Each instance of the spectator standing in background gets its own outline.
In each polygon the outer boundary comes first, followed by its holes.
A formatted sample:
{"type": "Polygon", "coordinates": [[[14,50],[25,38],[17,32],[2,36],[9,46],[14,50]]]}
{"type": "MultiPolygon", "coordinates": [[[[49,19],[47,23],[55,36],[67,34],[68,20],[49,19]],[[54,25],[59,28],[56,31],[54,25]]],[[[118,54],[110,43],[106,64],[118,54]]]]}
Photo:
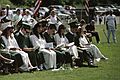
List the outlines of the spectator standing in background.
{"type": "Polygon", "coordinates": [[[13,18],[13,13],[11,9],[10,11],[10,5],[6,5],[6,8],[5,13],[8,20],[12,20],[13,18]]]}
{"type": "Polygon", "coordinates": [[[113,42],[116,43],[116,37],[115,33],[117,28],[116,25],[117,27],[116,20],[116,16],[112,14],[114,13],[111,11],[109,11],[109,14],[106,18],[106,26],[108,37],[107,36],[108,42],[109,44],[110,42],[110,34],[112,33],[113,42]]]}

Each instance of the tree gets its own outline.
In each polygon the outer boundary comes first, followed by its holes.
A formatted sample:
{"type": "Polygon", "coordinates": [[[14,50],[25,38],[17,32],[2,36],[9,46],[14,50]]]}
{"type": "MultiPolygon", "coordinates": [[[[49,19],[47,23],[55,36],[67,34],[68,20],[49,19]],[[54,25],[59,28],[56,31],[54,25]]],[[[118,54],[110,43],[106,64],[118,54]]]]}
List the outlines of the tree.
{"type": "Polygon", "coordinates": [[[24,5],[26,0],[9,0],[15,5],[24,5]]]}

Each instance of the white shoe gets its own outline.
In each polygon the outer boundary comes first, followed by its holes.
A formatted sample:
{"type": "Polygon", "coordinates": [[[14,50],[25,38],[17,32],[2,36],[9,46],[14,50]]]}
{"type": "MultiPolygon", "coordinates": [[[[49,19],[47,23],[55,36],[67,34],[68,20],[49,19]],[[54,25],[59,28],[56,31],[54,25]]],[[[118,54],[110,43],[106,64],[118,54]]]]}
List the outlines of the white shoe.
{"type": "Polygon", "coordinates": [[[10,64],[14,62],[14,60],[12,60],[9,62],[10,64]]]}
{"type": "Polygon", "coordinates": [[[4,63],[8,64],[11,64],[15,61],[13,60],[11,60],[4,63]]]}
{"type": "Polygon", "coordinates": [[[100,62],[100,58],[98,58],[94,60],[98,61],[96,62],[100,62]]]}
{"type": "Polygon", "coordinates": [[[52,69],[52,71],[59,71],[59,69],[52,69]]]}
{"type": "Polygon", "coordinates": [[[109,59],[105,57],[101,58],[104,60],[108,60],[109,59]]]}
{"type": "Polygon", "coordinates": [[[72,71],[73,70],[71,67],[68,69],[72,71]]]}
{"type": "Polygon", "coordinates": [[[59,69],[61,70],[65,70],[66,69],[61,66],[59,69]]]}
{"type": "Polygon", "coordinates": [[[105,58],[105,60],[108,60],[108,58],[105,58]]]}

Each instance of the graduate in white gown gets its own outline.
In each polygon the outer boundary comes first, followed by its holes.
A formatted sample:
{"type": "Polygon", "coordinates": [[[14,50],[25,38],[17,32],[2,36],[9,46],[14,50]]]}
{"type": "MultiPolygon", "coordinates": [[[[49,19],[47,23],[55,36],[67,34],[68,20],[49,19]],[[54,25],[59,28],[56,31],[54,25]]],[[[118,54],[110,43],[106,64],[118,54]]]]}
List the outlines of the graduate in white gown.
{"type": "Polygon", "coordinates": [[[2,28],[3,32],[1,37],[3,40],[5,44],[5,48],[7,49],[12,53],[13,52],[14,53],[18,53],[22,56],[23,64],[20,68],[22,71],[29,71],[34,68],[31,64],[30,60],[29,59],[28,54],[23,51],[21,50],[23,49],[20,49],[15,38],[14,37],[14,33],[13,35],[14,30],[12,25],[8,25],[6,26],[5,26],[2,28]]]}
{"type": "Polygon", "coordinates": [[[81,48],[85,48],[90,52],[92,52],[90,53],[94,56],[94,60],[95,59],[99,62],[101,58],[106,60],[109,59],[105,57],[101,52],[97,46],[89,42],[87,38],[85,32],[84,34],[83,28],[79,27],[78,28],[79,42],[79,43],[81,47],[81,48]]]}
{"type": "Polygon", "coordinates": [[[33,29],[33,35],[30,36],[30,39],[34,48],[38,49],[39,47],[39,51],[42,52],[44,57],[45,61],[44,65],[46,69],[50,69],[51,68],[56,69],[57,68],[56,63],[56,53],[52,50],[45,47],[46,43],[45,39],[43,35],[43,31],[45,31],[43,29],[45,28],[43,28],[41,23],[37,23],[37,25],[36,23],[33,29]]]}

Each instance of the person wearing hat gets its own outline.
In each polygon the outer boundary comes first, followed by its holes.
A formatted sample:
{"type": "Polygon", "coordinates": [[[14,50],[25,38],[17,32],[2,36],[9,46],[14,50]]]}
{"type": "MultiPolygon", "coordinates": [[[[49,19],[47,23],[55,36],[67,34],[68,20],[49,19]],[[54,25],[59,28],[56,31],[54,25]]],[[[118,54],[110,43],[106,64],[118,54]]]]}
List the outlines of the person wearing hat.
{"type": "MultiPolygon", "coordinates": [[[[82,28],[80,23],[80,25],[78,24],[77,23],[77,22],[73,22],[69,23],[70,27],[70,31],[65,35],[69,42],[70,43],[74,42],[75,46],[79,47],[78,46],[78,43],[79,45],[78,40],[78,28],[82,28]]],[[[86,54],[88,53],[84,50],[79,50],[78,48],[77,52],[78,50],[78,57],[81,57],[77,59],[76,57],[75,61],[76,65],[74,66],[79,66],[77,67],[83,66],[83,60],[84,60],[90,63],[91,59],[89,55],[86,54]]]]}
{"type": "Polygon", "coordinates": [[[19,32],[16,33],[15,36],[16,39],[20,48],[24,51],[28,53],[31,63],[35,68],[36,66],[39,71],[39,68],[38,67],[40,66],[40,62],[39,55],[41,54],[36,51],[35,50],[33,47],[31,42],[30,39],[31,29],[32,31],[31,25],[30,25],[27,23],[23,22],[22,25],[22,26],[19,31],[19,32]]]}
{"type": "MultiPolygon", "coordinates": [[[[73,45],[75,44],[71,42],[70,44],[69,42],[65,35],[65,29],[66,29],[64,25],[63,24],[59,26],[58,29],[57,33],[55,35],[55,41],[58,47],[62,48],[60,49],[62,50],[66,52],[67,52],[67,56],[68,56],[66,59],[66,63],[70,63],[70,67],[73,67],[74,67],[72,58],[78,58],[78,56],[77,47],[73,45]]],[[[70,68],[70,69],[71,69],[72,68],[70,68]]]]}
{"type": "Polygon", "coordinates": [[[44,34],[45,39],[48,44],[53,44],[50,46],[54,46],[50,48],[52,49],[56,52],[56,56],[57,60],[56,58],[57,62],[56,61],[57,64],[57,68],[63,69],[64,70],[63,66],[65,63],[65,52],[57,48],[56,47],[56,43],[54,37],[54,33],[55,35],[56,28],[55,24],[50,24],[48,27],[48,28],[44,34]]]}
{"type": "Polygon", "coordinates": [[[39,23],[41,23],[43,28],[44,28],[43,31],[44,32],[47,30],[48,26],[48,21],[44,19],[40,20],[39,23]]]}
{"type": "Polygon", "coordinates": [[[47,46],[46,48],[46,41],[43,34],[44,30],[42,29],[44,29],[41,23],[37,23],[33,28],[32,30],[34,31],[32,31],[33,33],[30,37],[30,39],[34,48],[39,50],[39,52],[43,53],[44,58],[45,62],[44,65],[46,69],[51,69],[52,67],[53,70],[57,68],[56,61],[56,54],[53,50],[48,48],[47,46]]]}
{"type": "MultiPolygon", "coordinates": [[[[81,48],[85,48],[86,51],[90,53],[87,54],[91,54],[93,57],[93,59],[94,59],[98,62],[102,59],[106,60],[109,59],[105,57],[101,52],[97,46],[89,42],[89,39],[88,41],[87,37],[85,33],[84,35],[83,28],[78,28],[78,40],[77,38],[78,42],[77,41],[76,45],[81,48]]],[[[92,60],[92,64],[92,65],[89,63],[91,63],[91,61],[87,63],[89,64],[87,65],[92,66],[94,64],[92,60]]]]}
{"type": "Polygon", "coordinates": [[[65,35],[69,42],[69,43],[74,42],[74,39],[76,35],[78,27],[77,22],[71,22],[67,25],[70,25],[70,29],[68,33],[65,35]]]}
{"type": "Polygon", "coordinates": [[[93,20],[89,23],[91,24],[87,24],[85,28],[86,28],[87,32],[87,33],[91,33],[92,36],[89,38],[90,42],[92,42],[92,37],[95,36],[97,44],[98,43],[100,43],[100,40],[99,35],[97,31],[95,31],[95,21],[93,20]]]}
{"type": "Polygon", "coordinates": [[[13,53],[7,50],[9,49],[5,48],[7,47],[6,44],[7,46],[6,39],[5,41],[4,36],[7,36],[7,33],[6,35],[8,28],[12,33],[13,26],[12,26],[8,23],[4,23],[1,27],[3,28],[1,28],[2,32],[0,39],[0,44],[1,54],[3,54],[3,55],[15,60],[13,64],[14,68],[15,68],[15,72],[18,72],[18,67],[20,67],[23,63],[21,55],[17,53],[13,53]],[[18,65],[18,63],[19,63],[19,64],[18,65]]]}
{"type": "MultiPolygon", "coordinates": [[[[14,29],[12,25],[7,25],[3,30],[3,32],[1,38],[3,40],[4,46],[5,49],[10,50],[9,52],[13,53],[17,53],[21,55],[23,63],[19,68],[20,69],[23,71],[30,71],[34,69],[35,69],[32,65],[29,59],[28,55],[29,54],[23,51],[22,50],[19,46],[15,38],[13,33],[14,31],[14,29]]],[[[21,64],[20,62],[19,64],[21,64]]]]}
{"type": "MultiPolygon", "coordinates": [[[[70,27],[69,33],[68,31],[66,35],[65,35],[69,42],[70,43],[74,42],[75,43],[76,42],[76,38],[77,34],[78,25],[76,21],[72,21],[74,22],[71,22],[68,24],[70,27]]],[[[82,65],[81,61],[82,63],[83,56],[79,53],[82,53],[78,51],[78,57],[80,57],[80,59],[77,59],[77,58],[74,60],[76,64],[75,66],[81,66],[82,65]]]]}
{"type": "Polygon", "coordinates": [[[113,15],[113,13],[110,9],[109,14],[106,18],[106,24],[107,36],[108,34],[107,39],[108,43],[110,43],[110,34],[112,33],[113,42],[116,43],[117,42],[116,39],[116,33],[115,35],[117,27],[116,21],[116,17],[117,16],[113,15]]]}

